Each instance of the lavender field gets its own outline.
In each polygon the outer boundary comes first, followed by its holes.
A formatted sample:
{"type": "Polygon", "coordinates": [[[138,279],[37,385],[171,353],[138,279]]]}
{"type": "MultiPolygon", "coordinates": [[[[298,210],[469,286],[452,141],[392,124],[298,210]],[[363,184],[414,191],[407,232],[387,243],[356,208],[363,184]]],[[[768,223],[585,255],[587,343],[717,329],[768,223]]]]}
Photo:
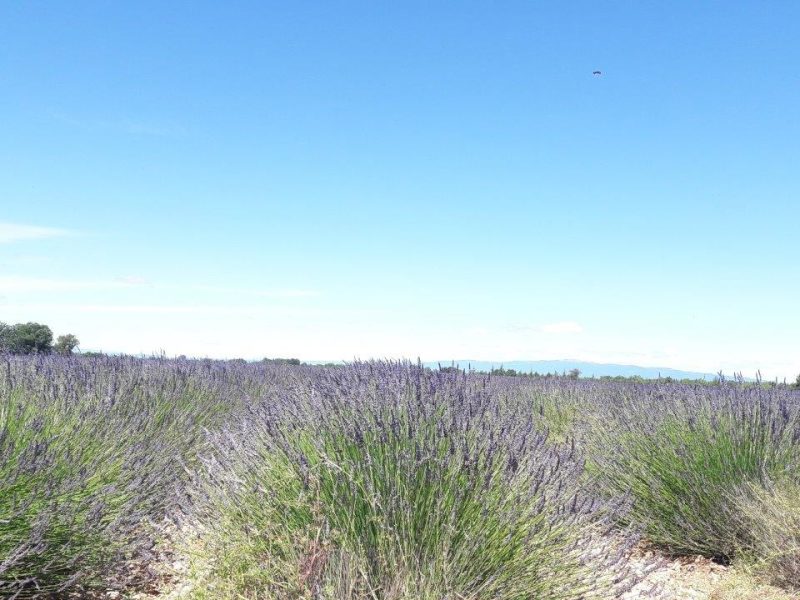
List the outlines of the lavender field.
{"type": "Polygon", "coordinates": [[[660,558],[701,555],[721,564],[743,564],[756,579],[792,590],[800,586],[800,392],[791,386],[729,381],[702,384],[489,376],[450,369],[432,370],[410,363],[369,362],[339,367],[312,367],[261,362],[38,356],[0,358],[0,598],[147,597],[387,600],[425,599],[565,599],[626,597],[660,558]],[[185,564],[178,581],[168,565],[185,564]],[[633,560],[645,548],[653,560],[633,560]]]}

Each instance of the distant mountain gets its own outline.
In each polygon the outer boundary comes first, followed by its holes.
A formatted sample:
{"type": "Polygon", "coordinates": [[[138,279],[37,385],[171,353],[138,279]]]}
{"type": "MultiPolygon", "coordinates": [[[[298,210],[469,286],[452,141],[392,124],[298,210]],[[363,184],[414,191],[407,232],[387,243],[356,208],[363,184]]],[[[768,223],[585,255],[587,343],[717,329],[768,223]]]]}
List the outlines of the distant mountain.
{"type": "Polygon", "coordinates": [[[425,362],[426,366],[435,367],[440,364],[444,366],[449,366],[454,363],[462,368],[469,367],[477,371],[489,371],[496,368],[514,369],[519,372],[557,373],[568,372],[573,369],[579,369],[582,377],[621,376],[629,377],[634,376],[650,379],[661,377],[670,377],[676,379],[701,379],[714,380],[715,374],[677,370],[669,368],[587,362],[571,360],[509,361],[504,362],[500,361],[495,362],[474,360],[457,360],[455,361],[439,361],[425,362]]]}

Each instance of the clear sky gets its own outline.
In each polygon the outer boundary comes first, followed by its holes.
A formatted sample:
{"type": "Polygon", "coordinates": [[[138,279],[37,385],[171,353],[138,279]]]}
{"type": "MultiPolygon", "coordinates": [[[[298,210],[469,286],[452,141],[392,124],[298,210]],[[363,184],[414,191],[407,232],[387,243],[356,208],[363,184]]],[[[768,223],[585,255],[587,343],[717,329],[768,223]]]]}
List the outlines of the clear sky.
{"type": "Polygon", "coordinates": [[[800,368],[800,2],[793,2],[154,2],[7,2],[0,4],[0,321],[45,321],[58,333],[75,332],[85,349],[227,357],[291,356],[318,360],[405,356],[424,360],[569,358],[714,371],[721,369],[795,378],[800,368]]]}

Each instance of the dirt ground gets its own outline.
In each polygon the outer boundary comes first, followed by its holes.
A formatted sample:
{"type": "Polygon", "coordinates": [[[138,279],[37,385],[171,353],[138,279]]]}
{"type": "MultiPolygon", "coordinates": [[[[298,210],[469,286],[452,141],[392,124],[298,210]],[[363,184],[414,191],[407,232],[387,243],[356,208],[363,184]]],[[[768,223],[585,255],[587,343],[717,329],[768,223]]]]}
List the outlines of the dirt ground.
{"type": "MultiPolygon", "coordinates": [[[[792,594],[778,588],[760,583],[740,569],[719,564],[702,557],[669,559],[660,558],[651,551],[639,550],[633,557],[631,567],[641,573],[650,571],[641,582],[623,596],[621,600],[642,600],[646,599],[669,600],[800,600],[800,593],[792,594]],[[652,570],[653,560],[658,561],[658,566],[652,570]]],[[[188,565],[184,559],[169,553],[162,557],[164,576],[160,590],[153,589],[133,595],[133,600],[185,600],[191,597],[191,586],[186,579],[188,565]]],[[[97,595],[104,600],[121,600],[124,596],[116,592],[97,595]]]]}
{"type": "MultiPolygon", "coordinates": [[[[800,600],[800,594],[791,594],[778,588],[762,584],[735,567],[724,566],[699,556],[694,558],[664,559],[660,565],[646,576],[644,580],[623,596],[623,600],[637,600],[654,598],[666,600],[800,600]]],[[[652,559],[653,553],[643,551],[634,558],[634,569],[639,562],[641,570],[652,559]]]]}

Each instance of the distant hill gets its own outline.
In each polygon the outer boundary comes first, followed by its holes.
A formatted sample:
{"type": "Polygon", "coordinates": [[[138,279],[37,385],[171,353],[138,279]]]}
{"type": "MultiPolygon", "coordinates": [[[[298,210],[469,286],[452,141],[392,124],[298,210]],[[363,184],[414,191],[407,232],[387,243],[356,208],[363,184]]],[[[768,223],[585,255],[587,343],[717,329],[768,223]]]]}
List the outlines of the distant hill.
{"type": "Polygon", "coordinates": [[[567,372],[573,369],[579,369],[582,377],[621,376],[627,377],[636,376],[649,379],[654,379],[660,377],[670,377],[676,379],[702,379],[713,380],[716,375],[707,373],[685,371],[660,367],[645,367],[634,365],[629,365],[587,362],[571,360],[509,361],[505,362],[499,361],[494,362],[464,359],[453,361],[439,361],[425,362],[426,366],[436,367],[437,365],[448,366],[454,362],[458,366],[465,368],[470,367],[474,370],[487,372],[495,368],[513,369],[519,372],[558,373],[567,372]]]}

